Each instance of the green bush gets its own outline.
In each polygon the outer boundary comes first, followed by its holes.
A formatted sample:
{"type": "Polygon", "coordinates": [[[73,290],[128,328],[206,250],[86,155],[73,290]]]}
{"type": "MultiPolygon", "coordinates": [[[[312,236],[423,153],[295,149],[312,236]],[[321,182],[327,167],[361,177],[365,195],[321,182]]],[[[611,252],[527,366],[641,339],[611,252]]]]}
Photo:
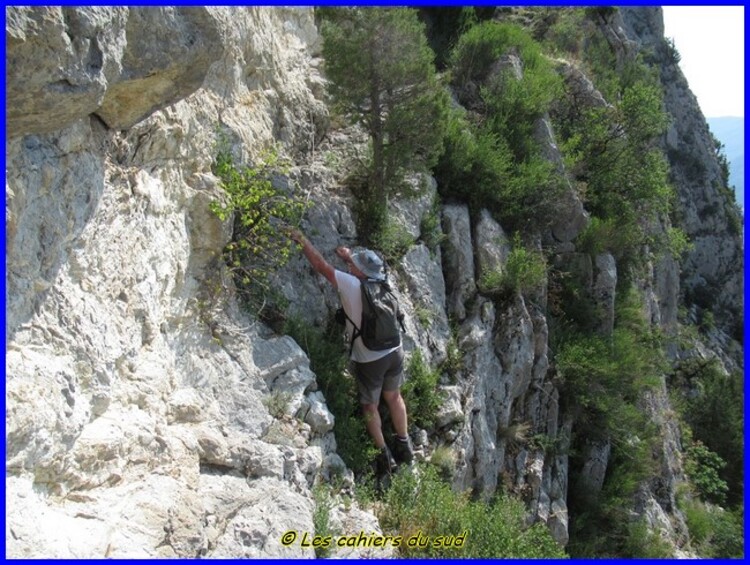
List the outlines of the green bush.
{"type": "Polygon", "coordinates": [[[232,272],[241,299],[251,312],[261,317],[267,314],[266,305],[279,302],[274,296],[274,290],[269,281],[270,274],[285,264],[290,259],[293,243],[278,228],[280,222],[292,225],[298,225],[307,207],[306,202],[292,191],[277,187],[272,178],[287,171],[288,165],[274,149],[266,152],[255,166],[240,166],[235,163],[226,139],[220,138],[213,170],[225,192],[225,200],[210,202],[210,209],[222,220],[233,219],[233,232],[231,241],[224,249],[224,259],[232,272]]]}
{"type": "Polygon", "coordinates": [[[504,267],[501,271],[486,273],[480,283],[480,287],[486,292],[505,294],[515,292],[519,292],[524,294],[537,291],[543,287],[546,281],[547,271],[546,261],[541,253],[528,249],[521,243],[520,234],[515,234],[513,247],[504,267]]]}
{"type": "Polygon", "coordinates": [[[466,112],[459,108],[451,112],[444,144],[445,150],[435,168],[435,174],[438,179],[438,190],[446,197],[457,197],[467,202],[475,209],[480,209],[484,204],[497,200],[496,193],[497,187],[503,186],[510,179],[512,172],[512,154],[506,142],[497,135],[484,128],[472,124],[466,112]]]}
{"type": "Polygon", "coordinates": [[[686,520],[690,536],[691,545],[698,556],[708,558],[744,558],[744,535],[743,518],[741,514],[730,512],[716,506],[706,504],[699,500],[690,500],[681,504],[686,520]]]}
{"type": "Polygon", "coordinates": [[[536,152],[536,144],[534,140],[534,124],[549,108],[552,101],[561,93],[560,78],[541,57],[534,66],[530,66],[524,61],[523,73],[520,79],[514,76],[510,71],[506,71],[489,79],[480,89],[481,97],[484,107],[484,113],[490,130],[505,138],[513,150],[515,158],[520,161],[526,160],[536,152]]]}
{"type": "Polygon", "coordinates": [[[590,283],[587,277],[588,267],[584,258],[581,265],[568,261],[561,263],[555,264],[548,274],[548,305],[550,329],[550,338],[553,343],[565,342],[569,335],[576,335],[594,332],[600,327],[602,318],[601,307],[595,303],[591,296],[590,283]]]}
{"type": "Polygon", "coordinates": [[[492,502],[472,501],[466,493],[454,493],[449,485],[439,478],[439,470],[432,466],[419,465],[415,472],[402,472],[397,474],[387,494],[379,517],[385,532],[403,538],[398,551],[403,557],[418,558],[566,558],[564,551],[552,538],[546,526],[540,522],[529,527],[526,523],[526,512],[522,502],[508,497],[498,497],[492,502]],[[409,547],[408,541],[413,536],[421,536],[424,546],[409,547]],[[452,546],[436,543],[438,536],[453,542],[452,546]]]}
{"type": "Polygon", "coordinates": [[[700,313],[700,317],[698,325],[701,330],[708,332],[716,328],[716,321],[714,313],[711,311],[705,310],[700,313]]]}
{"type": "Polygon", "coordinates": [[[609,421],[600,431],[614,433],[621,431],[634,434],[640,428],[625,424],[630,418],[623,410],[635,403],[645,391],[658,385],[660,376],[667,368],[660,347],[660,337],[650,327],[642,315],[640,300],[635,289],[624,295],[618,295],[615,313],[615,327],[611,336],[572,333],[561,346],[556,356],[556,365],[564,381],[565,390],[576,404],[585,409],[592,417],[597,415],[609,421]],[[623,418],[622,422],[617,421],[619,417],[623,418]]]}
{"type": "Polygon", "coordinates": [[[546,51],[563,56],[572,56],[578,59],[583,49],[585,36],[584,31],[584,11],[579,8],[566,8],[554,7],[550,11],[554,20],[544,34],[544,46],[546,51]]]}
{"type": "Polygon", "coordinates": [[[449,446],[441,445],[434,450],[429,460],[429,464],[437,469],[439,477],[450,483],[455,475],[457,459],[456,452],[449,446]]]}
{"type": "Polygon", "coordinates": [[[711,548],[708,554],[713,558],[744,558],[745,532],[743,516],[737,512],[729,512],[721,509],[717,514],[714,525],[711,548]]]}
{"type": "Polygon", "coordinates": [[[505,185],[496,188],[496,196],[488,202],[490,209],[506,230],[512,231],[537,232],[550,224],[554,220],[565,185],[561,178],[555,172],[554,164],[539,155],[531,155],[527,160],[514,162],[513,174],[505,185]]]}
{"type": "MultiPolygon", "coordinates": [[[[663,556],[664,547],[651,536],[645,536],[637,523],[632,524],[632,507],[634,495],[643,484],[657,475],[659,471],[653,460],[654,445],[653,441],[654,431],[651,426],[636,428],[630,426],[644,423],[642,413],[632,404],[626,408],[633,414],[626,428],[619,430],[618,438],[612,441],[612,450],[607,466],[607,475],[602,491],[595,493],[577,488],[576,473],[582,463],[579,456],[582,445],[579,441],[574,442],[570,466],[572,487],[568,497],[568,508],[570,517],[568,550],[571,556],[578,558],[635,558],[663,556]]],[[[599,431],[585,434],[589,437],[596,437],[599,431]]]]}
{"type": "Polygon", "coordinates": [[[369,239],[372,246],[381,252],[388,263],[395,264],[401,259],[414,244],[414,239],[403,225],[386,216],[380,223],[380,229],[370,235],[369,239]]]}
{"type": "Polygon", "coordinates": [[[512,51],[518,54],[523,64],[524,69],[533,72],[538,69],[544,68],[547,63],[543,57],[539,46],[524,29],[517,25],[490,20],[472,26],[460,37],[450,57],[453,84],[462,85],[470,81],[479,83],[484,81],[492,67],[500,57],[512,51]]]}
{"type": "Polygon", "coordinates": [[[307,354],[310,359],[311,369],[315,372],[318,384],[326,399],[327,406],[335,418],[334,432],[338,453],[349,468],[362,477],[370,471],[370,464],[376,452],[374,445],[367,433],[361,411],[355,379],[347,371],[348,360],[341,336],[341,328],[334,323],[329,324],[326,330],[316,329],[298,319],[290,318],[285,321],[284,333],[292,337],[307,354]]]}
{"type": "Polygon", "coordinates": [[[686,395],[685,408],[683,416],[691,428],[694,439],[702,443],[705,447],[727,463],[724,467],[717,469],[719,478],[728,485],[727,500],[730,505],[734,506],[742,503],[744,492],[744,404],[743,377],[741,373],[726,374],[715,360],[696,368],[689,376],[693,389],[686,395]]]}
{"type": "Polygon", "coordinates": [[[556,199],[565,187],[555,173],[553,164],[533,152],[523,160],[517,159],[508,139],[490,129],[487,123],[474,125],[464,111],[457,110],[452,113],[444,145],[445,149],[434,170],[439,192],[444,199],[458,199],[468,203],[474,213],[487,207],[507,230],[527,230],[532,227],[537,229],[551,221],[554,216],[556,199]]]}
{"type": "Polygon", "coordinates": [[[439,178],[438,189],[445,196],[457,196],[471,204],[480,204],[483,198],[481,191],[486,189],[487,184],[498,183],[509,175],[511,163],[511,154],[498,138],[487,130],[474,125],[466,111],[461,107],[452,109],[449,115],[444,144],[444,151],[435,168],[435,175],[439,178]]]}
{"type": "Polygon", "coordinates": [[[683,256],[684,254],[693,249],[694,246],[686,232],[680,228],[671,227],[667,229],[665,244],[668,252],[674,259],[679,261],[683,256]]]}
{"type": "MultiPolygon", "coordinates": [[[[577,416],[576,428],[587,432],[573,438],[573,453],[570,460],[571,484],[576,485],[576,473],[582,466],[586,443],[590,441],[608,441],[612,447],[607,469],[607,475],[602,492],[593,497],[590,492],[571,489],[569,499],[571,543],[569,549],[571,555],[582,557],[604,557],[631,556],[637,545],[631,536],[628,512],[638,487],[658,473],[652,455],[657,432],[639,404],[645,393],[658,385],[667,365],[660,347],[660,338],[643,318],[642,306],[635,290],[618,296],[615,313],[615,327],[611,336],[592,335],[572,331],[560,340],[554,362],[563,381],[563,400],[577,416]]],[[[647,543],[640,548],[649,553],[659,548],[647,543]]]]}
{"type": "Polygon", "coordinates": [[[632,557],[652,559],[661,558],[671,558],[674,554],[674,550],[672,546],[669,542],[662,538],[659,532],[650,529],[645,519],[641,519],[628,525],[623,545],[623,557],[632,557]]]}
{"type": "Polygon", "coordinates": [[[456,327],[452,323],[451,337],[447,345],[447,353],[446,358],[440,368],[441,372],[446,374],[452,384],[456,383],[459,376],[464,369],[464,362],[463,353],[459,347],[456,327]]]}
{"type": "Polygon", "coordinates": [[[602,93],[607,100],[614,100],[620,85],[620,78],[615,54],[608,41],[598,30],[597,20],[598,16],[587,9],[586,21],[594,24],[587,26],[588,31],[584,39],[581,60],[586,75],[592,79],[596,88],[602,93]]]}
{"type": "Polygon", "coordinates": [[[441,225],[441,203],[439,197],[436,196],[429,211],[423,216],[420,222],[420,238],[425,245],[434,253],[438,251],[441,244],[445,241],[447,236],[443,233],[441,225]]]}
{"type": "Polygon", "coordinates": [[[699,547],[704,545],[711,537],[713,530],[713,517],[709,508],[706,504],[699,500],[689,500],[680,504],[680,508],[684,513],[689,532],[692,543],[699,547]]]}
{"type": "Polygon", "coordinates": [[[475,115],[459,110],[452,111],[444,144],[445,150],[434,170],[441,192],[445,197],[457,197],[468,202],[474,210],[484,206],[493,211],[505,228],[514,230],[540,226],[551,220],[556,197],[563,186],[555,174],[553,165],[541,156],[533,134],[536,122],[547,110],[551,102],[560,92],[560,80],[542,54],[539,45],[521,28],[511,24],[488,21],[471,27],[459,40],[451,57],[453,82],[464,96],[473,97],[463,103],[477,111],[475,115]],[[491,67],[501,56],[511,52],[518,53],[524,70],[520,79],[506,72],[488,78],[491,67]],[[467,82],[475,82],[479,87],[467,87],[467,82]]]}
{"type": "Polygon", "coordinates": [[[653,230],[653,226],[671,213],[676,199],[675,192],[668,179],[668,162],[656,142],[666,129],[669,118],[662,108],[661,86],[650,74],[646,66],[636,62],[615,76],[616,84],[610,94],[613,104],[608,107],[581,109],[574,99],[562,101],[554,117],[561,147],[578,184],[583,187],[582,194],[586,209],[601,222],[590,227],[588,237],[596,233],[599,246],[612,252],[617,260],[621,280],[626,281],[633,275],[633,269],[642,266],[648,257],[643,250],[647,245],[652,253],[670,253],[677,256],[685,250],[687,242],[684,236],[676,232],[662,233],[653,230]]]}
{"type": "Polygon", "coordinates": [[[623,257],[629,249],[637,247],[638,241],[636,234],[630,231],[620,229],[617,219],[613,218],[602,219],[594,215],[586,228],[579,233],[576,242],[576,249],[593,256],[610,251],[614,257],[623,257]]]}
{"type": "Polygon", "coordinates": [[[652,146],[652,141],[666,128],[666,116],[661,108],[661,98],[656,87],[640,83],[625,90],[620,101],[616,107],[589,110],[577,117],[572,131],[565,133],[562,145],[567,152],[580,156],[584,163],[576,168],[587,184],[585,195],[592,214],[603,218],[620,217],[626,212],[633,214],[665,212],[669,210],[673,193],[667,181],[668,170],[664,156],[652,146]]]}
{"type": "Polygon", "coordinates": [[[720,478],[719,473],[726,466],[726,462],[699,441],[692,444],[686,451],[685,470],[703,499],[718,504],[724,504],[728,490],[727,483],[720,478]]]}
{"type": "MultiPolygon", "coordinates": [[[[313,536],[319,536],[323,538],[327,536],[333,537],[339,533],[332,529],[331,518],[331,512],[335,506],[335,501],[331,493],[331,487],[323,484],[317,484],[312,488],[313,498],[315,505],[313,512],[313,536]]],[[[330,546],[321,545],[315,548],[315,554],[317,558],[325,558],[330,556],[330,546]]]]}
{"type": "Polygon", "coordinates": [[[420,350],[416,349],[411,354],[406,366],[406,381],[402,387],[402,393],[408,412],[410,422],[419,427],[429,429],[433,427],[437,411],[444,399],[437,389],[440,377],[438,372],[430,368],[428,363],[424,359],[420,350]]]}

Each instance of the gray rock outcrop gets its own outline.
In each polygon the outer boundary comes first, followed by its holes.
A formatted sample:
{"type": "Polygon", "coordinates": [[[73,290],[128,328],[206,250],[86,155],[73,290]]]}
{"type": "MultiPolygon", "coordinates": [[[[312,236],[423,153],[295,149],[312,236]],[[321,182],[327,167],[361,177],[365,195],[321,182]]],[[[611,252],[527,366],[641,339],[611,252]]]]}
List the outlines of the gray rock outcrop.
{"type": "MultiPolygon", "coordinates": [[[[671,180],[678,192],[678,226],[684,230],[693,244],[681,266],[679,284],[688,302],[714,314],[722,337],[715,345],[718,350],[724,348],[721,341],[741,340],[744,284],[744,249],[741,213],[726,189],[712,136],[697,101],[676,61],[671,58],[663,34],[663,20],[660,8],[635,9],[623,8],[624,25],[638,40],[642,49],[651,49],[658,60],[666,110],[671,117],[669,129],[661,142],[670,162],[671,180]]],[[[657,266],[657,279],[674,279],[674,265],[665,265],[667,272],[662,274],[661,266],[657,266]]],[[[742,366],[742,359],[734,358],[733,365],[742,366]]]]}
{"type": "Polygon", "coordinates": [[[492,216],[488,210],[483,209],[474,227],[475,255],[477,278],[477,287],[487,292],[488,288],[482,288],[487,278],[497,274],[502,274],[505,270],[505,265],[511,250],[511,242],[502,227],[492,216]]]}
{"type": "Polygon", "coordinates": [[[448,295],[448,314],[461,322],[466,318],[466,304],[474,295],[476,291],[474,254],[471,242],[471,223],[468,206],[464,205],[449,205],[444,207],[442,215],[442,229],[446,236],[442,249],[446,288],[448,295]]]}
{"type": "MultiPolygon", "coordinates": [[[[282,544],[281,535],[290,530],[313,533],[314,501],[310,491],[335,451],[333,421],[303,352],[290,338],[273,338],[224,299],[232,288],[216,261],[231,232],[207,208],[221,193],[211,169],[215,131],[220,126],[246,158],[277,139],[293,150],[311,145],[327,117],[324,103],[314,94],[316,33],[311,9],[215,8],[36,8],[7,8],[8,108],[6,200],[7,282],[6,338],[7,556],[56,558],[257,557],[313,557],[313,548],[282,544]]],[[[377,527],[373,517],[354,508],[337,515],[354,530],[377,527]]]]}

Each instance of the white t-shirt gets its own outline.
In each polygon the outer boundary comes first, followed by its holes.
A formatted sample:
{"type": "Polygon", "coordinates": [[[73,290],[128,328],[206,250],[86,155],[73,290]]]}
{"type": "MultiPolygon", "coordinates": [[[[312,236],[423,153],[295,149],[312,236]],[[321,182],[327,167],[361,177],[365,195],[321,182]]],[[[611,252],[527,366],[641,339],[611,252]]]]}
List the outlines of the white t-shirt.
{"type": "MultiPolygon", "coordinates": [[[[362,316],[362,307],[361,284],[360,280],[356,277],[350,274],[337,270],[335,272],[338,291],[342,305],[348,317],[359,324],[362,316]]],[[[366,348],[359,336],[354,342],[351,356],[351,360],[361,363],[366,363],[374,361],[384,357],[392,352],[397,350],[400,346],[381,351],[373,351],[366,348]]],[[[353,325],[348,319],[346,322],[346,329],[347,343],[350,343],[352,332],[353,334],[353,325]]]]}

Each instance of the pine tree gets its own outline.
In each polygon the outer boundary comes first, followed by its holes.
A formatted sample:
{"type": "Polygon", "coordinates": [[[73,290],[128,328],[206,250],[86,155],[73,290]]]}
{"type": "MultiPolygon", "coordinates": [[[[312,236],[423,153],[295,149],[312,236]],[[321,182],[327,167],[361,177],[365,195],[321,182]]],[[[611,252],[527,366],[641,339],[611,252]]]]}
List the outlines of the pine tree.
{"type": "Polygon", "coordinates": [[[372,161],[369,172],[368,187],[363,203],[371,224],[368,231],[373,232],[382,227],[389,195],[398,189],[405,171],[431,167],[442,149],[443,134],[448,112],[448,94],[439,82],[434,64],[434,54],[428,45],[423,24],[419,21],[416,10],[408,8],[362,8],[328,9],[322,31],[324,40],[323,50],[331,95],[341,110],[367,129],[372,143],[372,161]]]}

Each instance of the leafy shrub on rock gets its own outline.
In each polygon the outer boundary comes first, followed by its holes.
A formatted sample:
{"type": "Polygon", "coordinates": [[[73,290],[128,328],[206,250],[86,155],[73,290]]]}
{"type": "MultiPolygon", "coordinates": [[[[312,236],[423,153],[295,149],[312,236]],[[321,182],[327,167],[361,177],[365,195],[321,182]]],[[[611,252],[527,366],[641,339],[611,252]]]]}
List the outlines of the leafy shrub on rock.
{"type": "Polygon", "coordinates": [[[270,274],[288,262],[294,243],[279,230],[279,222],[297,226],[307,208],[307,203],[283,182],[275,182],[282,178],[289,165],[274,149],[266,152],[256,164],[249,166],[236,164],[226,140],[220,139],[213,170],[225,192],[225,199],[211,202],[210,209],[223,221],[231,218],[233,222],[232,238],[223,251],[224,260],[233,274],[236,287],[243,303],[255,315],[262,317],[268,314],[267,307],[274,292],[269,280],[270,274]]]}

